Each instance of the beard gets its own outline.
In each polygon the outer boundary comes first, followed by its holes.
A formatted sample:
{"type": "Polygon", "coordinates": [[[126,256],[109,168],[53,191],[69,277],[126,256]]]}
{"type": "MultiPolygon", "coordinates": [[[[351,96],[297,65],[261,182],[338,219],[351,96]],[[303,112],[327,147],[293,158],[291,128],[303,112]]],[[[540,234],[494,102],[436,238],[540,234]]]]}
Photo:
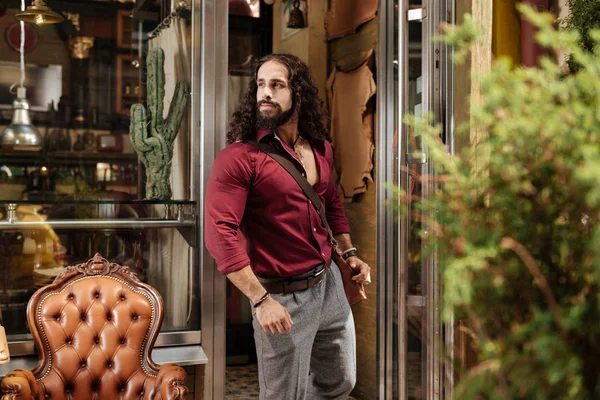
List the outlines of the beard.
{"type": "Polygon", "coordinates": [[[266,129],[273,130],[283,125],[289,121],[293,117],[295,109],[293,106],[287,111],[283,112],[280,105],[276,103],[268,101],[261,101],[257,103],[256,118],[256,122],[257,128],[262,129],[266,129]],[[269,116],[262,114],[259,106],[263,104],[269,104],[273,106],[275,113],[269,116]]]}

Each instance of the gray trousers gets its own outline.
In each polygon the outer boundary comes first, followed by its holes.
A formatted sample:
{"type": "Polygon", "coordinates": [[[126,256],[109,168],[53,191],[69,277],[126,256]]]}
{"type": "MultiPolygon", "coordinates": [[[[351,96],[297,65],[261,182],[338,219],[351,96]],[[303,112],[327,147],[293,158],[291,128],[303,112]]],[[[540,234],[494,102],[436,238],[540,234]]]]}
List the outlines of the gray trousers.
{"type": "Polygon", "coordinates": [[[320,283],[309,289],[286,294],[273,294],[272,297],[284,306],[291,315],[293,323],[291,332],[282,334],[265,333],[254,317],[253,323],[258,362],[258,370],[261,400],[345,399],[354,387],[356,379],[356,343],[353,317],[344,290],[339,268],[333,263],[320,283]]]}

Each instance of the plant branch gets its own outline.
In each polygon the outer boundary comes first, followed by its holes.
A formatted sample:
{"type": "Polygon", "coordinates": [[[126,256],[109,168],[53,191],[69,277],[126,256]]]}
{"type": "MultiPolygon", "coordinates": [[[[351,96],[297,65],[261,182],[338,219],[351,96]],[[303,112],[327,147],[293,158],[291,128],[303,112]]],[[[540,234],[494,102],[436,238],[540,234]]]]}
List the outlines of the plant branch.
{"type": "Polygon", "coordinates": [[[562,329],[563,326],[563,317],[558,303],[546,279],[535,260],[526,248],[520,243],[509,237],[504,237],[500,244],[502,248],[509,249],[515,252],[521,259],[533,277],[536,284],[541,290],[556,320],[562,329]]]}

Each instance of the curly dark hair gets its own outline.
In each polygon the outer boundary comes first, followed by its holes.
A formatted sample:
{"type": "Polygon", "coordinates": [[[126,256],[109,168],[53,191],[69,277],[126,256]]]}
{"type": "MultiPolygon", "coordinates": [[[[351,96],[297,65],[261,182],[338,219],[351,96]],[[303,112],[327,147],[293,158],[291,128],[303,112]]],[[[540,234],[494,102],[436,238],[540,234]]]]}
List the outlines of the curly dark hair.
{"type": "Polygon", "coordinates": [[[258,71],[263,64],[270,61],[275,61],[285,66],[287,70],[292,93],[292,107],[298,107],[298,126],[301,137],[310,141],[332,141],[329,131],[325,124],[329,122],[329,117],[323,101],[318,97],[318,90],[312,79],[308,66],[296,56],[289,54],[272,54],[259,59],[253,74],[254,78],[248,85],[248,89],[244,98],[233,114],[227,133],[227,144],[240,140],[247,140],[255,138],[257,125],[256,117],[257,105],[256,93],[258,88],[256,83],[258,71]]]}

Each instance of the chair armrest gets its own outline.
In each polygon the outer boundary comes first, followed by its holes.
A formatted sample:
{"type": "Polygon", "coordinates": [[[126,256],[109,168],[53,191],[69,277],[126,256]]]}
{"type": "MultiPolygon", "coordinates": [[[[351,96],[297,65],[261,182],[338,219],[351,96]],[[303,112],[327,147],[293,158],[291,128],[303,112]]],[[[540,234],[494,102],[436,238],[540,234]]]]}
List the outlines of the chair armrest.
{"type": "Polygon", "coordinates": [[[184,369],[176,364],[168,363],[169,364],[164,364],[160,367],[156,381],[155,389],[155,393],[159,394],[161,400],[172,400],[185,399],[186,394],[188,393],[188,388],[184,385],[187,379],[187,375],[184,369]]]}
{"type": "Polygon", "coordinates": [[[31,371],[22,369],[17,369],[6,375],[2,382],[1,386],[3,395],[1,400],[32,400],[37,398],[37,383],[31,371]]]}

